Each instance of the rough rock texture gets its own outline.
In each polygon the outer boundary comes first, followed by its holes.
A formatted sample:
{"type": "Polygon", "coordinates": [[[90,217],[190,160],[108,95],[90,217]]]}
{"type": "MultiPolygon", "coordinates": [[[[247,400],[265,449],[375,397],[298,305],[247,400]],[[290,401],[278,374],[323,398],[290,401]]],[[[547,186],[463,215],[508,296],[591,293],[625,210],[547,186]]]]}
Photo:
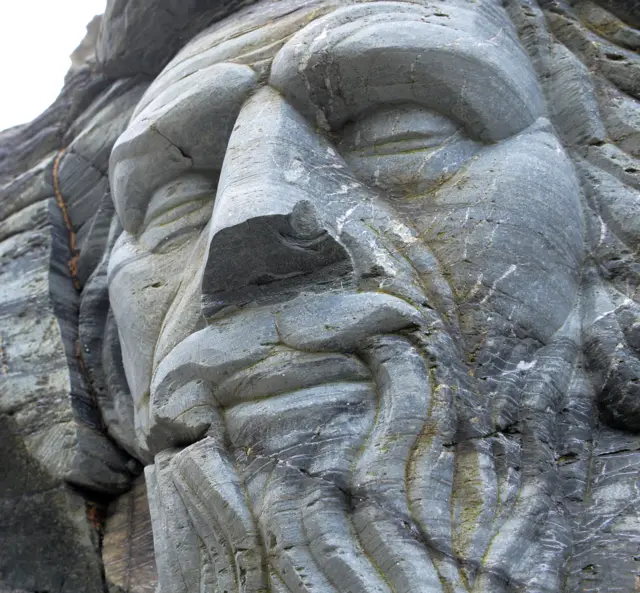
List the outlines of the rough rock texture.
{"type": "Polygon", "coordinates": [[[57,102],[36,121],[0,133],[0,472],[0,591],[154,593],[516,593],[624,593],[640,589],[640,267],[640,17],[636,3],[607,0],[241,0],[233,1],[109,0],[104,17],[91,23],[57,102]]]}
{"type": "Polygon", "coordinates": [[[18,589],[32,591],[85,591],[89,593],[102,593],[101,561],[97,555],[98,539],[91,524],[87,521],[86,502],[80,494],[70,489],[45,465],[39,464],[32,452],[25,447],[19,427],[11,416],[3,413],[0,417],[0,453],[2,461],[0,468],[0,579],[3,589],[12,592],[18,589]]]}
{"type": "MultiPolygon", "coordinates": [[[[91,192],[100,181],[90,176],[97,166],[106,169],[111,146],[125,125],[136,99],[133,82],[123,81],[112,82],[89,67],[76,65],[69,73],[64,90],[52,107],[33,122],[3,132],[0,153],[0,252],[0,327],[2,375],[0,394],[2,492],[0,581],[5,587],[44,591],[103,591],[98,519],[92,516],[90,507],[104,504],[103,497],[127,490],[132,475],[141,472],[137,463],[106,434],[92,380],[88,351],[78,342],[80,304],[88,300],[82,289],[106,249],[106,237],[100,226],[110,227],[113,212],[106,183],[102,183],[103,210],[98,209],[99,201],[82,203],[84,193],[95,199],[101,189],[91,192]],[[85,158],[84,165],[71,173],[71,158],[85,158]],[[74,239],[83,252],[76,266],[74,239]],[[128,92],[129,103],[120,98],[128,92]],[[82,226],[92,231],[82,234],[82,226]]],[[[92,315],[92,323],[99,323],[97,315],[92,315]]]]}
{"type": "Polygon", "coordinates": [[[242,7],[256,2],[256,0],[168,0],[161,2],[154,0],[115,0],[108,2],[102,21],[96,47],[96,56],[105,72],[114,77],[123,77],[141,74],[155,76],[183,44],[209,24],[220,20],[242,7]]]}
{"type": "Polygon", "coordinates": [[[131,490],[126,494],[119,497],[110,507],[105,522],[102,554],[107,585],[110,593],[153,593],[156,587],[157,578],[149,509],[144,478],[140,476],[133,482],[131,490]]]}

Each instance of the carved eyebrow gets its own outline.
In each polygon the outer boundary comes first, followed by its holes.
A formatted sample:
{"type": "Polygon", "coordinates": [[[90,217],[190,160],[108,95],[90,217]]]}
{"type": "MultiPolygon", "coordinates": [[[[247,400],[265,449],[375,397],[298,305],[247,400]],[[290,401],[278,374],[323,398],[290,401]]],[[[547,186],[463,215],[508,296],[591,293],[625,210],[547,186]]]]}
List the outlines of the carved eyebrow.
{"type": "Polygon", "coordinates": [[[380,104],[411,102],[439,112],[461,123],[477,138],[491,142],[508,137],[526,128],[544,113],[544,103],[532,68],[523,50],[514,39],[506,15],[503,21],[480,10],[451,6],[446,6],[446,14],[402,2],[381,2],[345,7],[317,20],[293,37],[276,56],[272,66],[270,84],[279,91],[306,116],[333,130],[380,104]]]}
{"type": "Polygon", "coordinates": [[[259,62],[271,60],[290,37],[311,21],[335,9],[335,0],[327,2],[306,2],[301,7],[299,1],[281,0],[276,3],[261,3],[257,6],[251,6],[234,14],[233,18],[228,18],[215,24],[192,39],[171,61],[151,84],[134,112],[134,118],[158,96],[169,88],[181,84],[189,86],[191,76],[206,68],[219,63],[231,63],[246,64],[256,68],[259,62]]]}
{"type": "Polygon", "coordinates": [[[257,84],[257,76],[249,66],[230,64],[216,64],[191,77],[189,84],[167,89],[135,117],[117,141],[111,154],[109,175],[115,206],[123,227],[134,234],[143,222],[148,203],[156,189],[192,170],[220,171],[230,135],[241,106],[257,84]]]}

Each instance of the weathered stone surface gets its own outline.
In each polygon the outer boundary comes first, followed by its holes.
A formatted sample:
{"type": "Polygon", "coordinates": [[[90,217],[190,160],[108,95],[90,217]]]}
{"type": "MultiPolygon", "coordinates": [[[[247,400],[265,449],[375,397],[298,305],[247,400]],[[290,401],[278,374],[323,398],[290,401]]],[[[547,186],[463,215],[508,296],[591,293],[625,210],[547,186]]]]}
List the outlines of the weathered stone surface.
{"type": "Polygon", "coordinates": [[[95,40],[96,21],[79,51],[60,99],[37,122],[0,133],[0,324],[3,384],[0,416],[11,436],[0,453],[10,461],[1,505],[18,511],[0,523],[23,555],[0,552],[0,580],[13,588],[76,592],[82,579],[101,592],[390,593],[560,593],[632,591],[638,588],[640,421],[640,135],[640,37],[637,3],[602,0],[241,0],[193,2],[110,0],[95,40]],[[57,526],[48,533],[69,545],[34,558],[29,543],[50,520],[57,526]],[[96,502],[97,492],[112,497],[104,526],[93,509],[85,517],[81,498],[96,502]],[[25,483],[14,474],[35,466],[25,483]],[[68,570],[70,549],[80,562],[68,570]]]}
{"type": "Polygon", "coordinates": [[[122,77],[140,74],[153,76],[159,72],[185,41],[201,30],[208,24],[219,20],[244,6],[252,4],[257,0],[170,0],[160,3],[150,0],[141,1],[123,0],[109,1],[101,23],[97,47],[97,58],[104,70],[112,77],[122,77]]]}
{"type": "Polygon", "coordinates": [[[95,489],[117,490],[125,488],[127,479],[126,460],[109,442],[100,443],[99,427],[100,423],[95,404],[85,389],[76,358],[77,312],[77,298],[64,263],[69,251],[65,249],[66,230],[53,198],[35,204],[1,223],[2,249],[2,343],[3,369],[2,412],[12,416],[27,449],[40,464],[48,469],[55,480],[66,480],[95,489]]]}
{"type": "Polygon", "coordinates": [[[109,507],[104,527],[104,535],[102,553],[106,580],[109,593],[154,593],[157,583],[157,578],[151,521],[144,478],[140,476],[133,482],[131,490],[114,501],[109,507]]]}
{"type": "MultiPolygon", "coordinates": [[[[80,64],[68,75],[65,89],[51,108],[35,121],[3,133],[0,166],[2,181],[0,215],[0,325],[2,372],[0,391],[0,418],[2,422],[0,464],[3,469],[1,527],[2,546],[0,582],[11,588],[68,592],[102,591],[101,562],[96,524],[89,517],[86,503],[105,494],[126,491],[133,473],[141,471],[135,462],[106,436],[78,339],[78,309],[81,299],[70,273],[72,225],[68,226],[59,204],[65,200],[59,178],[54,179],[58,152],[73,120],[93,103],[108,83],[105,78],[80,64]]],[[[106,164],[113,140],[101,132],[94,143],[106,164]]],[[[82,247],[100,243],[99,231],[82,247]]],[[[126,123],[126,114],[119,112],[121,129],[126,123]]],[[[117,129],[118,123],[109,115],[109,126],[117,129]]],[[[92,266],[85,254],[82,270],[92,266]]],[[[80,178],[86,175],[86,168],[77,171],[80,178]]],[[[96,205],[90,205],[90,214],[95,215],[96,205]]]]}
{"type": "Polygon", "coordinates": [[[100,28],[100,24],[102,19],[102,15],[97,15],[87,24],[86,31],[86,35],[70,56],[72,64],[69,72],[82,68],[88,64],[95,61],[96,44],[100,28]]]}
{"type": "Polygon", "coordinates": [[[0,581],[3,589],[11,593],[17,590],[102,593],[101,562],[98,551],[98,537],[86,518],[86,502],[81,495],[63,484],[51,471],[50,465],[58,461],[54,456],[50,462],[41,463],[25,445],[22,429],[13,415],[2,413],[0,417],[0,460],[0,550],[0,581]]]}

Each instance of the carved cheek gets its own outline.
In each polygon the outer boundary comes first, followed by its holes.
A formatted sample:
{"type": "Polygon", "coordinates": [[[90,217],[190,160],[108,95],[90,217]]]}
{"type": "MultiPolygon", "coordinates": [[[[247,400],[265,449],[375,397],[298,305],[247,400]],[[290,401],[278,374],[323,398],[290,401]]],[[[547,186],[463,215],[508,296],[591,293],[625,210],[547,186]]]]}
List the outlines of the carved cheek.
{"type": "Polygon", "coordinates": [[[576,299],[583,256],[580,191],[571,163],[555,137],[547,128],[546,120],[541,120],[528,130],[502,143],[485,149],[452,179],[417,203],[408,206],[426,243],[430,246],[448,275],[458,303],[469,329],[504,324],[510,327],[517,326],[544,343],[564,323],[576,299]]]}
{"type": "Polygon", "coordinates": [[[433,111],[411,104],[384,107],[349,124],[341,133],[339,149],[355,175],[364,183],[379,190],[393,208],[398,219],[415,228],[426,246],[432,250],[447,278],[462,316],[463,331],[473,332],[487,326],[511,333],[514,324],[544,342],[564,323],[576,297],[582,258],[582,241],[580,191],[571,164],[545,119],[541,119],[520,134],[494,145],[484,145],[469,138],[461,125],[433,111]]]}
{"type": "Polygon", "coordinates": [[[110,260],[109,273],[109,292],[111,304],[118,327],[123,353],[123,363],[136,410],[141,408],[148,393],[152,370],[152,365],[157,339],[163,325],[163,321],[175,296],[181,276],[175,273],[176,263],[180,259],[175,252],[168,254],[154,254],[144,249],[131,234],[124,232],[116,243],[110,260]]]}

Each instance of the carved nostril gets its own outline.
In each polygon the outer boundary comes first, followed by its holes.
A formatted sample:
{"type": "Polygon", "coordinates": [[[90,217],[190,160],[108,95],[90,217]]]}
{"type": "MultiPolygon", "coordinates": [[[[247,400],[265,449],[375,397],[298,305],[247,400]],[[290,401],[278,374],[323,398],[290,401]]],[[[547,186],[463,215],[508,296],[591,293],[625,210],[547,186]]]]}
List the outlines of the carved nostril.
{"type": "Polygon", "coordinates": [[[326,230],[321,225],[314,207],[308,200],[302,200],[294,205],[290,218],[290,224],[295,236],[301,239],[316,239],[322,235],[326,234],[326,230]]]}
{"type": "Polygon", "coordinates": [[[314,290],[330,287],[332,283],[342,281],[352,273],[352,265],[347,251],[321,223],[312,205],[307,201],[298,201],[288,214],[272,214],[250,218],[238,224],[221,229],[214,234],[211,241],[202,283],[202,309],[205,316],[210,317],[231,306],[241,307],[250,303],[291,299],[304,290],[314,290]]]}

